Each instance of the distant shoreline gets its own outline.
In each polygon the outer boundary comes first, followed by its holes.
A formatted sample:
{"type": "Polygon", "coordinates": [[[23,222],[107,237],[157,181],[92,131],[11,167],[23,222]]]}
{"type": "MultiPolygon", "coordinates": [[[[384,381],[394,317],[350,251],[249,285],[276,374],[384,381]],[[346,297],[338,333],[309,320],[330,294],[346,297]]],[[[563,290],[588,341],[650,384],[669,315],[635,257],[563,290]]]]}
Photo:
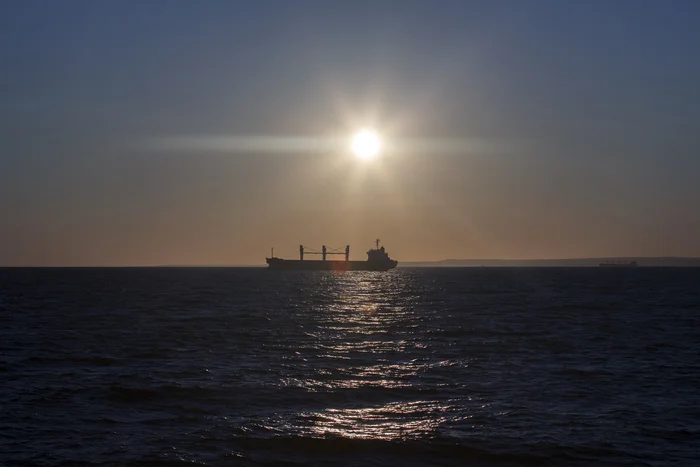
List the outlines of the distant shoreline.
{"type": "Polygon", "coordinates": [[[596,258],[554,259],[532,259],[520,260],[498,259],[452,259],[430,262],[399,262],[399,267],[598,267],[599,264],[607,261],[624,262],[636,261],[640,267],[700,267],[700,258],[690,257],[602,257],[596,258]]]}

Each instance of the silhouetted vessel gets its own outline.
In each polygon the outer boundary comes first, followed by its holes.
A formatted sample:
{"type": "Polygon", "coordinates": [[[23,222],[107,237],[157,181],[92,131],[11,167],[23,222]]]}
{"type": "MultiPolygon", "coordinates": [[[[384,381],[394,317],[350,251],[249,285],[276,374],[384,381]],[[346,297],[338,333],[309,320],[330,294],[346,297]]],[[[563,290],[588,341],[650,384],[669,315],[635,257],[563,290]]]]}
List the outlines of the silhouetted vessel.
{"type": "Polygon", "coordinates": [[[266,260],[269,269],[282,270],[323,270],[346,271],[352,270],[357,271],[385,271],[397,267],[398,261],[391,259],[383,246],[379,247],[379,240],[376,239],[376,249],[370,249],[367,253],[368,256],[366,261],[349,261],[350,248],[348,244],[343,252],[333,251],[328,251],[324,244],[321,252],[311,251],[306,251],[303,245],[299,246],[300,260],[290,260],[274,257],[274,252],[266,260]],[[315,254],[322,255],[322,260],[304,260],[304,254],[315,254]],[[334,255],[336,254],[345,254],[345,260],[327,260],[327,255],[334,255]]]}
{"type": "Polygon", "coordinates": [[[634,267],[638,267],[638,263],[635,261],[630,262],[624,261],[615,261],[611,262],[609,261],[605,261],[607,262],[599,263],[599,267],[627,268],[634,267]]]}

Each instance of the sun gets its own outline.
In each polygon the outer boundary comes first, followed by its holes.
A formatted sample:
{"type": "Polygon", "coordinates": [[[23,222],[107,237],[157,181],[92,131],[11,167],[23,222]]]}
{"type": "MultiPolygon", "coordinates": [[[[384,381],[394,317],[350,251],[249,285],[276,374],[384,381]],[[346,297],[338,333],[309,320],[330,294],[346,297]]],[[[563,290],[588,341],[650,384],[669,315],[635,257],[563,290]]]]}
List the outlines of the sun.
{"type": "Polygon", "coordinates": [[[381,147],[381,142],[377,134],[371,131],[363,131],[356,134],[353,138],[352,147],[353,151],[358,158],[365,159],[371,159],[375,157],[379,154],[381,147]]]}

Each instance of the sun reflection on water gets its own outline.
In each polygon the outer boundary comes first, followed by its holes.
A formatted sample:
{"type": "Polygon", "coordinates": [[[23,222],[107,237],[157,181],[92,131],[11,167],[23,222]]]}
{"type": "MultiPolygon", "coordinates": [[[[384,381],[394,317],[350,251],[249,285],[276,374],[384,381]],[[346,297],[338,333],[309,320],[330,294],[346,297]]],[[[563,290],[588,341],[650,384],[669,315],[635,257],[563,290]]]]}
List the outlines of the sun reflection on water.
{"type": "Polygon", "coordinates": [[[410,283],[410,276],[399,272],[379,273],[333,273],[316,275],[299,313],[313,322],[313,329],[305,331],[308,338],[314,341],[308,346],[318,350],[313,357],[317,362],[310,373],[282,379],[281,386],[297,388],[314,393],[328,403],[317,408],[296,414],[293,421],[287,420],[299,434],[317,437],[334,436],[369,439],[392,439],[428,436],[442,425],[458,416],[464,417],[465,410],[460,397],[436,397],[436,388],[448,383],[424,377],[439,371],[449,372],[451,367],[469,365],[463,357],[436,360],[430,353],[430,340],[426,338],[426,323],[434,311],[421,304],[421,289],[410,283]]]}
{"type": "Polygon", "coordinates": [[[394,402],[375,407],[363,408],[341,409],[329,408],[322,412],[301,415],[300,418],[308,423],[306,434],[316,436],[340,436],[349,438],[386,440],[412,438],[424,436],[434,430],[450,418],[451,412],[456,411],[450,405],[432,401],[415,401],[407,403],[394,402]]]}

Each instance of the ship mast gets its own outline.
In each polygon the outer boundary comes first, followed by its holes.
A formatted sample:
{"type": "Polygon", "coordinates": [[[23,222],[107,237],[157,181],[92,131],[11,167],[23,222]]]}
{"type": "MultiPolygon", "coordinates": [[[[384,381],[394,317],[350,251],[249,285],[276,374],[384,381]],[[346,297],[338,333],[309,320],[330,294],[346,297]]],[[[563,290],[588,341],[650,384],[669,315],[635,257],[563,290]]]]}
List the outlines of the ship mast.
{"type": "Polygon", "coordinates": [[[379,248],[380,239],[376,239],[375,244],[376,242],[376,249],[380,249],[379,248]]]}

